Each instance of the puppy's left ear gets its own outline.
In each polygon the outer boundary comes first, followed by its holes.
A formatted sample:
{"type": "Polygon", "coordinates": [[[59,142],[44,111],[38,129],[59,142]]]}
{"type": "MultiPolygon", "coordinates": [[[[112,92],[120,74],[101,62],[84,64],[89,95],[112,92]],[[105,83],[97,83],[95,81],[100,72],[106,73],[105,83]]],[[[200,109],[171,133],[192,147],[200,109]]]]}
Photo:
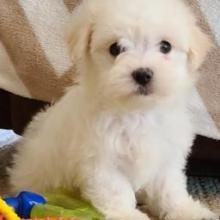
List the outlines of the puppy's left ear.
{"type": "Polygon", "coordinates": [[[72,16],[71,21],[69,24],[66,36],[67,36],[66,39],[70,54],[70,56],[74,63],[77,65],[78,62],[81,62],[82,58],[88,53],[90,45],[92,32],[92,28],[89,10],[88,9],[86,0],[84,0],[74,11],[72,16]]]}
{"type": "Polygon", "coordinates": [[[207,54],[212,47],[213,45],[211,40],[209,36],[202,31],[199,27],[195,26],[192,31],[190,44],[190,48],[188,56],[189,58],[190,68],[194,71],[195,71],[200,67],[204,60],[207,54]]]}

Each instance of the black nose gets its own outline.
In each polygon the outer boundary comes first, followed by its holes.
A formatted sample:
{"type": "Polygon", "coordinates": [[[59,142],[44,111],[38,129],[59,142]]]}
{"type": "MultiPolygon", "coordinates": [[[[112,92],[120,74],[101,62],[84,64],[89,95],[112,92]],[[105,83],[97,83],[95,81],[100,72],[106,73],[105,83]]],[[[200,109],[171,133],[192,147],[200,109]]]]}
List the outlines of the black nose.
{"type": "Polygon", "coordinates": [[[151,69],[147,68],[142,68],[135,70],[132,74],[132,76],[136,83],[137,83],[142,86],[147,86],[145,85],[149,84],[152,79],[153,75],[153,71],[151,69]]]}

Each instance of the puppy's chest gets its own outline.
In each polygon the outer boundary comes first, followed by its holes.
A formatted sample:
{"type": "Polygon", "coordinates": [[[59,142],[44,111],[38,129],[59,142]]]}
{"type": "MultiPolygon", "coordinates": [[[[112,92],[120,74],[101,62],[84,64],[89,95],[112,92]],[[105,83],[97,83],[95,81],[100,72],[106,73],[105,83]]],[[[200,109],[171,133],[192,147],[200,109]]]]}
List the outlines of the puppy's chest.
{"type": "Polygon", "coordinates": [[[166,140],[172,133],[166,125],[167,124],[161,124],[153,118],[149,117],[131,117],[131,118],[123,120],[113,125],[112,126],[108,133],[107,139],[108,139],[107,143],[111,143],[110,149],[115,163],[118,167],[130,180],[133,184],[134,188],[138,188],[148,180],[160,167],[162,162],[168,158],[172,154],[169,148],[169,144],[166,140]],[[167,127],[166,134],[162,131],[167,127]]]}
{"type": "Polygon", "coordinates": [[[126,131],[121,139],[120,146],[117,148],[121,149],[116,153],[116,159],[118,167],[130,180],[133,184],[135,188],[139,188],[139,186],[146,182],[159,168],[162,162],[165,158],[169,156],[164,148],[165,146],[161,146],[159,139],[161,137],[153,137],[152,131],[147,134],[142,130],[139,134],[137,129],[134,134],[126,133],[126,131]]]}

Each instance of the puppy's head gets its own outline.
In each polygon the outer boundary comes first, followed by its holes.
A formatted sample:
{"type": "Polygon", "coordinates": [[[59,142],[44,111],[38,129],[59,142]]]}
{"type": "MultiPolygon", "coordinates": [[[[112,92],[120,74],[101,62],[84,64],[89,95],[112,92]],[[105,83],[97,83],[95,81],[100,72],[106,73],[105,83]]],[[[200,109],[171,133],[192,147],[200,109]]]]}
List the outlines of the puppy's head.
{"type": "Polygon", "coordinates": [[[68,36],[68,42],[72,58],[79,71],[81,83],[92,96],[114,106],[119,105],[128,107],[153,106],[159,102],[163,102],[184,93],[194,81],[195,77],[195,73],[202,63],[211,45],[209,38],[200,30],[189,8],[180,0],[138,0],[134,2],[133,0],[84,0],[82,4],[75,10],[70,28],[70,33],[68,36]]]}

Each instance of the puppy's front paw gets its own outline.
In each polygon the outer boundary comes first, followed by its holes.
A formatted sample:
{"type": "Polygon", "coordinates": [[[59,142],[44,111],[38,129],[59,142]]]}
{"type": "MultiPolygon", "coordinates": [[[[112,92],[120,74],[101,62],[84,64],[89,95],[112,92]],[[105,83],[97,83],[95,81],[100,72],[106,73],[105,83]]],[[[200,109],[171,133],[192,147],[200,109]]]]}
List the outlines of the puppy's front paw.
{"type": "Polygon", "coordinates": [[[106,217],[105,220],[150,220],[150,218],[146,215],[148,214],[145,214],[138,210],[133,210],[129,211],[123,211],[119,213],[113,213],[106,217]]]}
{"type": "Polygon", "coordinates": [[[181,216],[173,215],[168,215],[164,218],[161,219],[168,220],[220,220],[220,219],[217,215],[216,216],[213,212],[212,215],[208,216],[202,216],[199,214],[195,214],[190,217],[186,214],[180,217],[181,216]]]}
{"type": "Polygon", "coordinates": [[[167,214],[164,219],[167,220],[219,220],[220,218],[214,213],[207,208],[201,205],[199,205],[201,204],[196,202],[190,207],[182,207],[181,209],[177,209],[174,211],[167,214]]]}

